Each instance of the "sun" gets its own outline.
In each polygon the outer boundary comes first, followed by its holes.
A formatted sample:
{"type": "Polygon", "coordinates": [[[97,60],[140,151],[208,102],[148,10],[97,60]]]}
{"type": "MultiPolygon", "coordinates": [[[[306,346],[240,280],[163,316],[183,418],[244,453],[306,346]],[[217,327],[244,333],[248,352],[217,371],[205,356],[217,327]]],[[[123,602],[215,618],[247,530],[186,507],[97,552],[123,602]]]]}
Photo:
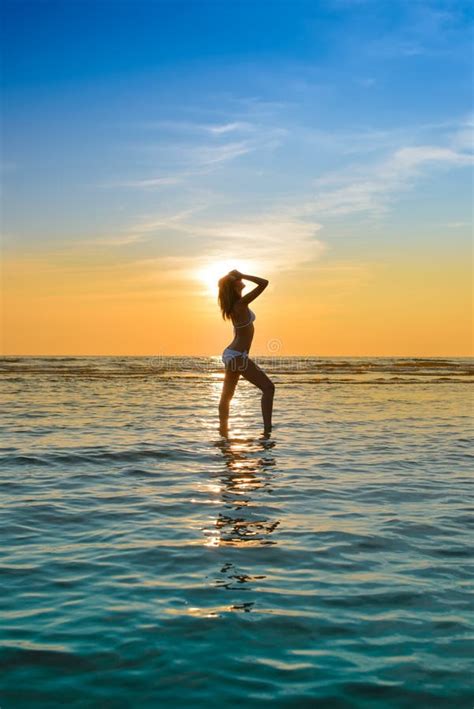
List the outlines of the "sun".
{"type": "Polygon", "coordinates": [[[218,287],[218,280],[231,270],[236,269],[243,273],[252,274],[255,268],[250,262],[245,262],[238,259],[236,260],[222,260],[213,262],[206,266],[200,269],[196,272],[197,278],[205,287],[208,294],[213,295],[217,295],[218,287]]]}

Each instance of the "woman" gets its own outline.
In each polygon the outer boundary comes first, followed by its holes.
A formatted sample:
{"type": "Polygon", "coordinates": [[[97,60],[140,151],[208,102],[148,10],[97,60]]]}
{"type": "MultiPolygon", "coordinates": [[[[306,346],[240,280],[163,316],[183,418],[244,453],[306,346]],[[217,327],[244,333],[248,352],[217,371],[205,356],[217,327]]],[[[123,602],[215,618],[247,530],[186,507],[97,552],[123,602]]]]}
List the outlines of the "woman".
{"type": "Polygon", "coordinates": [[[219,405],[220,431],[221,435],[228,436],[229,405],[233,395],[240,375],[259,388],[262,392],[261,405],[265,436],[269,437],[272,427],[272,413],[275,385],[258,365],[250,359],[248,355],[253,338],[255,314],[249,309],[248,304],[259,296],[268,285],[268,280],[253,276],[241,274],[238,270],[233,270],[219,280],[218,285],[219,289],[218,300],[224,319],[229,319],[233,322],[234,330],[234,339],[222,354],[225,370],[223,388],[219,405]],[[244,287],[243,279],[256,283],[257,287],[242,297],[241,293],[244,287]]]}

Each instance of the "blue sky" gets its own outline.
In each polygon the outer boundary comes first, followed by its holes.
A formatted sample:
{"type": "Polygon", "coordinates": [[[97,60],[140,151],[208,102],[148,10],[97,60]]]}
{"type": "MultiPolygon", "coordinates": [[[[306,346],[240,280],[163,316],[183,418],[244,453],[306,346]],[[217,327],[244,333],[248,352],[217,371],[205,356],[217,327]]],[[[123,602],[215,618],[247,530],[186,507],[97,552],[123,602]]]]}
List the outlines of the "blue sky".
{"type": "Polygon", "coordinates": [[[259,264],[267,258],[274,269],[317,262],[329,247],[333,258],[357,258],[420,246],[466,250],[470,238],[472,137],[472,4],[461,1],[275,0],[239,2],[113,0],[3,1],[3,136],[2,161],[4,249],[8,253],[45,253],[69,249],[104,249],[101,259],[141,260],[162,258],[164,266],[186,257],[188,264],[244,251],[259,264]]]}

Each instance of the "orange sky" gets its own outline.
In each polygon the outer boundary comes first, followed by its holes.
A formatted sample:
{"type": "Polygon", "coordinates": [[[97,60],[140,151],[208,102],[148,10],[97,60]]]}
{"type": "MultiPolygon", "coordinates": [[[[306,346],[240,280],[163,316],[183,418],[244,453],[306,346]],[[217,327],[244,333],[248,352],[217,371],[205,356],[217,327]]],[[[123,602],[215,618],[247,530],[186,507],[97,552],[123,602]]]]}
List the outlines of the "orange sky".
{"type": "Polygon", "coordinates": [[[148,2],[122,2],[118,14],[111,3],[51,3],[51,13],[40,3],[28,2],[28,12],[18,12],[19,3],[10,2],[5,9],[1,164],[3,268],[1,350],[10,355],[219,355],[232,339],[231,325],[222,321],[210,283],[232,268],[268,278],[271,285],[253,305],[257,318],[252,352],[256,355],[388,356],[472,356],[472,178],[474,131],[472,104],[472,28],[470,15],[446,0],[447,11],[434,10],[439,2],[402,2],[403,12],[394,11],[394,3],[352,1],[247,3],[193,2],[176,3],[148,2]]]}
{"type": "MultiPolygon", "coordinates": [[[[218,355],[232,340],[231,325],[223,322],[209,286],[201,279],[202,259],[198,268],[191,260],[144,259],[130,260],[124,256],[111,263],[107,252],[81,250],[52,252],[48,255],[11,255],[4,261],[2,351],[8,355],[105,355],[110,354],[133,355],[218,355]]],[[[270,279],[269,288],[251,305],[257,315],[253,354],[375,356],[469,356],[473,354],[472,323],[472,277],[471,252],[431,250],[429,260],[421,250],[384,252],[378,259],[362,261],[334,258],[329,251],[323,251],[316,261],[293,270],[261,269],[256,273],[270,279]]]]}

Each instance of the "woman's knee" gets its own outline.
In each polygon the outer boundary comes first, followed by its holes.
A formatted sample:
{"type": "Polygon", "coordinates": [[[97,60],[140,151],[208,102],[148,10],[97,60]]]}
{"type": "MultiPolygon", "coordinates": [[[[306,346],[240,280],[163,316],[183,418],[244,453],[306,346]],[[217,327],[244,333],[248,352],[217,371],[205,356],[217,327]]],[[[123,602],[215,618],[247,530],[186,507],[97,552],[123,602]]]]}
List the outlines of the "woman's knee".
{"type": "Polygon", "coordinates": [[[275,391],[275,384],[269,379],[262,387],[262,392],[264,393],[271,394],[273,395],[275,391]]]}

